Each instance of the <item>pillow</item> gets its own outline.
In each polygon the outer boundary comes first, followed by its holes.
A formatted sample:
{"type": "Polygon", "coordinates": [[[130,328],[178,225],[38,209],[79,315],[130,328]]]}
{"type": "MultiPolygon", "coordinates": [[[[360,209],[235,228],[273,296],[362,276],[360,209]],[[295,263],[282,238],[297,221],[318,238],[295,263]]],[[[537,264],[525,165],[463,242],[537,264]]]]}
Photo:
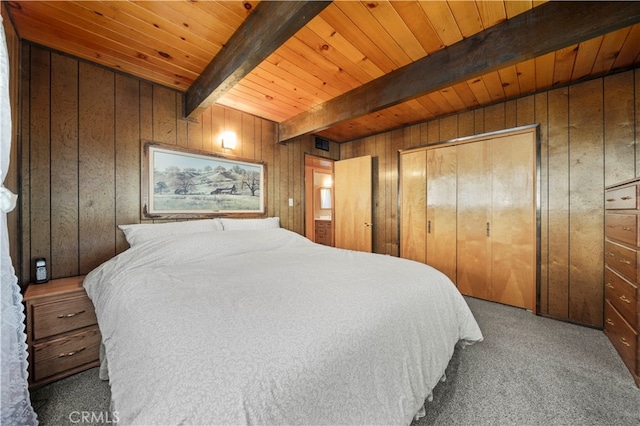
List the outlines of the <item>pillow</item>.
{"type": "Polygon", "coordinates": [[[126,239],[130,246],[153,240],[160,237],[212,231],[220,231],[224,229],[218,218],[212,219],[160,223],[144,224],[139,224],[117,225],[124,233],[126,239]]]}
{"type": "Polygon", "coordinates": [[[269,229],[280,228],[279,217],[269,217],[271,218],[255,219],[237,219],[221,218],[220,220],[222,224],[224,230],[252,230],[269,229]]]}

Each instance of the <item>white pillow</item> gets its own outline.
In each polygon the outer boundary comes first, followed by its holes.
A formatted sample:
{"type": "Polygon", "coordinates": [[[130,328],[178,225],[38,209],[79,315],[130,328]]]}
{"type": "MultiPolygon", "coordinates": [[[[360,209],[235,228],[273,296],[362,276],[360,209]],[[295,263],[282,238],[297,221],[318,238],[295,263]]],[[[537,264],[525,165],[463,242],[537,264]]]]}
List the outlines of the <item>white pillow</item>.
{"type": "Polygon", "coordinates": [[[163,223],[139,224],[117,225],[124,233],[126,239],[130,246],[153,240],[160,237],[212,231],[222,231],[223,227],[218,218],[212,219],[185,221],[169,222],[163,223]]]}
{"type": "Polygon", "coordinates": [[[237,219],[221,218],[220,220],[225,231],[226,230],[252,230],[269,229],[280,228],[279,217],[268,217],[270,218],[252,219],[237,219]]]}

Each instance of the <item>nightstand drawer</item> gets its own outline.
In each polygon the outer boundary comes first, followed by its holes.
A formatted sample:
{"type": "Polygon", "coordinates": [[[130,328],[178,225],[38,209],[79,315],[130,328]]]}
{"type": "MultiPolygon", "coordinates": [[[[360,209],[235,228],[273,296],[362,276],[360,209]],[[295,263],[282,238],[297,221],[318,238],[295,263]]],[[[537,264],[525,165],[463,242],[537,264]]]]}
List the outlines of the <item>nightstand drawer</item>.
{"type": "Polygon", "coordinates": [[[98,327],[96,326],[77,333],[33,345],[32,360],[34,364],[34,376],[33,380],[37,382],[51,376],[97,360],[99,357],[99,349],[101,338],[98,327]]]}
{"type": "Polygon", "coordinates": [[[33,305],[32,317],[33,325],[33,340],[37,340],[58,334],[92,325],[97,323],[97,321],[92,303],[87,296],[76,296],[55,301],[33,305]]]}
{"type": "Polygon", "coordinates": [[[637,333],[622,317],[614,307],[607,301],[605,303],[605,330],[609,338],[621,357],[623,361],[631,371],[636,372],[637,337],[637,333]]]}
{"type": "Polygon", "coordinates": [[[626,280],[608,267],[605,267],[605,294],[606,298],[620,313],[630,324],[636,324],[637,290],[637,286],[626,280]]]}

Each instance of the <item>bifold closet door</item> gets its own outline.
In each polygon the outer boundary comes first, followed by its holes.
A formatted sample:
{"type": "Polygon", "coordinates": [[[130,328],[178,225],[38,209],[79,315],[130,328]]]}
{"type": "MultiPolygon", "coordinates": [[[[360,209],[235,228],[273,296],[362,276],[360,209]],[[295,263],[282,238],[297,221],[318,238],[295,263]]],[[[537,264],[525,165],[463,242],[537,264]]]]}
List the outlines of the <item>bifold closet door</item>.
{"type": "Polygon", "coordinates": [[[491,257],[492,253],[489,235],[491,225],[490,221],[491,189],[491,144],[483,141],[458,145],[457,169],[457,287],[462,294],[484,299],[491,300],[491,257]]]}
{"type": "Polygon", "coordinates": [[[420,150],[402,154],[400,158],[400,183],[401,193],[400,197],[401,215],[400,228],[401,226],[400,257],[426,263],[426,178],[427,170],[426,157],[426,150],[420,150]]]}
{"type": "Polygon", "coordinates": [[[491,247],[491,294],[494,301],[531,310],[535,309],[536,222],[535,201],[535,133],[528,132],[491,140],[492,195],[491,202],[491,227],[490,231],[491,247]]]}
{"type": "Polygon", "coordinates": [[[427,202],[426,227],[427,231],[426,244],[426,263],[441,271],[455,283],[457,279],[456,266],[456,251],[457,239],[456,235],[457,205],[457,146],[450,146],[427,151],[427,202]]]}

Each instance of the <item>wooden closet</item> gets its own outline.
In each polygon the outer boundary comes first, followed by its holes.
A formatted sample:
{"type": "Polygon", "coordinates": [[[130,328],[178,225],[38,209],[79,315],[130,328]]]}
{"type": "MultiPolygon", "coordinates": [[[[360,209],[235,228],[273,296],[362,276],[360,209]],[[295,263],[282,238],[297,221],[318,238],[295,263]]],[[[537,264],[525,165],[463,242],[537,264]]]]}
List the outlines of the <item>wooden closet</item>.
{"type": "Polygon", "coordinates": [[[538,226],[537,215],[537,126],[529,126],[502,132],[486,134],[400,152],[400,252],[402,257],[423,262],[440,270],[452,280],[463,294],[536,311],[537,247],[538,226]]]}

